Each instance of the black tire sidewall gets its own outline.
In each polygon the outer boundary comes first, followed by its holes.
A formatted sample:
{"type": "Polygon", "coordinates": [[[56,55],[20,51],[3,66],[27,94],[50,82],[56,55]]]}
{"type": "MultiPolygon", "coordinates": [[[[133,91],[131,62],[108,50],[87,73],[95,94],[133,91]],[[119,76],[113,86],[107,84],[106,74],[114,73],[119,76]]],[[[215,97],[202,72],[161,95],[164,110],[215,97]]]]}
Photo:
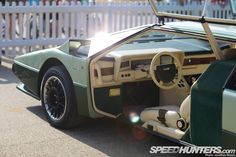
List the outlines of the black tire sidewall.
{"type": "Polygon", "coordinates": [[[75,115],[76,109],[75,99],[72,81],[69,75],[69,74],[63,66],[54,66],[56,67],[51,67],[45,74],[42,81],[41,86],[41,100],[44,111],[47,117],[48,122],[53,126],[57,128],[69,128],[72,123],[73,119],[75,115]],[[66,97],[67,103],[66,110],[64,116],[59,120],[53,120],[48,114],[45,107],[44,100],[44,87],[47,80],[53,76],[59,79],[63,85],[65,90],[66,97]]]}

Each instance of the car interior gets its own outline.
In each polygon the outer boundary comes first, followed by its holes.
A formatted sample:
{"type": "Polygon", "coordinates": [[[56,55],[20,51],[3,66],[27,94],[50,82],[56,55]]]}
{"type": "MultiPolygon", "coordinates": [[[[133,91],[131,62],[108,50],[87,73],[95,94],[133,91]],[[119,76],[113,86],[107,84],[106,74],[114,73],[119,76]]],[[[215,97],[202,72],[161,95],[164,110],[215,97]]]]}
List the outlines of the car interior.
{"type": "MultiPolygon", "coordinates": [[[[142,127],[166,136],[178,140],[182,138],[188,128],[190,120],[190,88],[202,73],[206,70],[210,63],[216,59],[208,43],[202,40],[189,38],[183,38],[173,35],[166,35],[154,32],[152,32],[140,38],[126,44],[110,52],[96,61],[91,67],[90,72],[91,84],[93,91],[93,103],[96,111],[104,115],[115,118],[124,117],[132,123],[142,126],[142,127]]],[[[225,49],[227,45],[222,44],[220,49],[225,49]]]]}

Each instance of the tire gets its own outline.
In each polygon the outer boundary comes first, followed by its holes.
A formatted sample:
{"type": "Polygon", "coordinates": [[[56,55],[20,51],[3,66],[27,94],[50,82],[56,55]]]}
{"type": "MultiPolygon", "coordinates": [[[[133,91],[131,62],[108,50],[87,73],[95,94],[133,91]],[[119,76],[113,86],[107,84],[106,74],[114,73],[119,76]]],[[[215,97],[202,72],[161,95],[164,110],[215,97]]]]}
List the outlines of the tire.
{"type": "Polygon", "coordinates": [[[62,66],[55,66],[48,69],[48,70],[45,74],[42,80],[41,85],[41,99],[42,105],[46,115],[48,122],[54,127],[61,129],[67,129],[73,127],[77,125],[79,121],[79,117],[77,113],[77,109],[74,91],[72,81],[66,69],[62,66]]]}

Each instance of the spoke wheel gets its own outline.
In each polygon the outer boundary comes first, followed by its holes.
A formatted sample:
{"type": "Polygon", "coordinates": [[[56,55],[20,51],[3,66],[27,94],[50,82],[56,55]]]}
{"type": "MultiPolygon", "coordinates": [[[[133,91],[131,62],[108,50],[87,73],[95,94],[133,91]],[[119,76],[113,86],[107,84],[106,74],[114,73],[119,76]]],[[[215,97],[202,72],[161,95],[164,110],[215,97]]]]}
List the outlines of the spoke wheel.
{"type": "Polygon", "coordinates": [[[81,116],[78,115],[77,105],[76,96],[75,98],[74,88],[71,77],[65,67],[61,65],[62,66],[56,66],[49,68],[45,74],[44,75],[41,83],[41,87],[40,92],[42,105],[46,115],[48,122],[54,127],[61,129],[66,129],[74,127],[78,124],[83,121],[81,116]]]}
{"type": "Polygon", "coordinates": [[[44,101],[46,110],[51,119],[55,120],[56,121],[60,120],[64,115],[66,110],[67,104],[67,100],[66,96],[65,89],[62,83],[57,77],[53,76],[51,76],[46,82],[44,88],[44,101]]]}

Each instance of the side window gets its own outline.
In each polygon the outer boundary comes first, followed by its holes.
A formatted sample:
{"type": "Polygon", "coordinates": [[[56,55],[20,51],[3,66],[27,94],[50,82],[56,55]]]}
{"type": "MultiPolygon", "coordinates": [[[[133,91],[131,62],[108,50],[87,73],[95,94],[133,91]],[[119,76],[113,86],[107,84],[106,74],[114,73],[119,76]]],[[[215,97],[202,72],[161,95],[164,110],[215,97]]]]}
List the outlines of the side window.
{"type": "Polygon", "coordinates": [[[70,40],[69,43],[69,51],[70,53],[75,51],[81,46],[81,42],[80,41],[76,41],[70,40]]]}
{"type": "Polygon", "coordinates": [[[225,88],[233,90],[236,90],[236,67],[234,67],[234,69],[229,77],[226,82],[225,88]]]}
{"type": "Polygon", "coordinates": [[[83,55],[84,56],[88,56],[89,51],[90,47],[90,41],[88,40],[70,40],[69,43],[69,52],[70,54],[75,56],[79,56],[83,55]]]}

